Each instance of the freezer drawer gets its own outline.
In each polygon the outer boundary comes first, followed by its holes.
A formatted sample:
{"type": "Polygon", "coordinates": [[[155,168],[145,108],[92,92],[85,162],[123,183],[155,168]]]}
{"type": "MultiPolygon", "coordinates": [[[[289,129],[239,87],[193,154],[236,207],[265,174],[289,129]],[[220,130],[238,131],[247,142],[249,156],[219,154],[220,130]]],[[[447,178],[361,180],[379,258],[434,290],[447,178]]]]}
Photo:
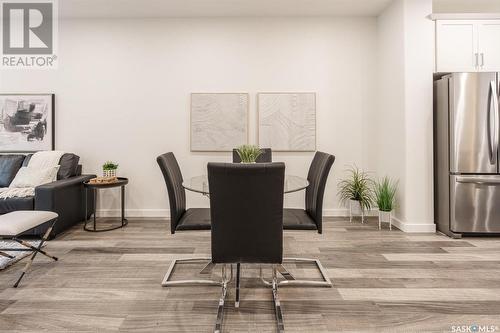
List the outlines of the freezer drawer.
{"type": "Polygon", "coordinates": [[[500,175],[452,175],[450,178],[450,228],[453,232],[460,233],[500,233],[500,175]]]}

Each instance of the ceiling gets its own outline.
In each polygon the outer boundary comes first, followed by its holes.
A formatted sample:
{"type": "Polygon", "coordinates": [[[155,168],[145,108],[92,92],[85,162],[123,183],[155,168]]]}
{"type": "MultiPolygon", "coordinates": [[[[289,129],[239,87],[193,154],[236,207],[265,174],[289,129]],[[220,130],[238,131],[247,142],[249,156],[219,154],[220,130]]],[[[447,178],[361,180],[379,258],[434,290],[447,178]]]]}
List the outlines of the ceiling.
{"type": "Polygon", "coordinates": [[[500,0],[433,0],[433,12],[436,13],[500,13],[500,0]]]}
{"type": "Polygon", "coordinates": [[[59,15],[64,18],[130,18],[137,17],[141,18],[170,17],[212,17],[227,16],[231,17],[252,16],[376,16],[393,0],[59,0],[59,15]]]}

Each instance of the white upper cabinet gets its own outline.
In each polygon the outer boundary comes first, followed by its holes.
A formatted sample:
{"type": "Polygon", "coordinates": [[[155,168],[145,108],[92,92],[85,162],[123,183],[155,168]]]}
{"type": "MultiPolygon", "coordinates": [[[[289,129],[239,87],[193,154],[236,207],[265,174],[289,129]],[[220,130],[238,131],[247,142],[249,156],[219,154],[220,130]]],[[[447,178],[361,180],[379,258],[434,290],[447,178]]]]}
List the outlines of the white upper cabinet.
{"type": "Polygon", "coordinates": [[[481,21],[478,25],[478,51],[480,59],[479,64],[480,70],[489,72],[494,71],[500,71],[500,20],[495,20],[493,21],[481,21]]]}
{"type": "Polygon", "coordinates": [[[436,23],[436,72],[469,72],[492,71],[500,71],[500,20],[438,20],[436,23]]]}

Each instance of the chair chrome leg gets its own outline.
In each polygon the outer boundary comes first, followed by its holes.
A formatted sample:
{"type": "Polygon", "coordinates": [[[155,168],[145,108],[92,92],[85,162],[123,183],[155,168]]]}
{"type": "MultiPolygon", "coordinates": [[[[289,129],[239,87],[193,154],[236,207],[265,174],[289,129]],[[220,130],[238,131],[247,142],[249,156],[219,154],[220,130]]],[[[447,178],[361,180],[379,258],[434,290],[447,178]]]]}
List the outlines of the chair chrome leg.
{"type": "Polygon", "coordinates": [[[295,280],[294,276],[287,270],[286,269],[283,265],[278,265],[276,269],[285,279],[286,280],[295,280]]]}
{"type": "Polygon", "coordinates": [[[231,268],[231,273],[229,278],[227,275],[227,271],[225,263],[222,267],[222,291],[218,306],[216,321],[214,332],[215,333],[221,333],[222,331],[224,308],[225,301],[227,294],[227,286],[230,281],[231,281],[232,277],[232,265],[231,268]]]}
{"type": "Polygon", "coordinates": [[[211,260],[200,272],[200,274],[210,274],[215,266],[216,266],[211,260]]]}
{"type": "Polygon", "coordinates": [[[272,272],[273,277],[272,278],[272,285],[273,301],[275,310],[275,314],[277,322],[277,329],[279,333],[285,332],[284,331],[284,323],[283,316],[281,308],[281,305],[278,294],[278,285],[277,270],[276,266],[274,266],[272,272]]]}
{"type": "Polygon", "coordinates": [[[163,279],[162,284],[163,287],[167,287],[181,285],[216,285],[221,286],[221,281],[209,280],[197,279],[181,280],[171,281],[169,280],[172,274],[177,263],[187,262],[211,260],[211,258],[207,257],[194,257],[192,258],[174,259],[171,264],[168,270],[163,279]]]}
{"type": "Polygon", "coordinates": [[[237,263],[236,274],[236,294],[235,307],[238,308],[239,308],[240,298],[240,284],[241,268],[241,264],[239,263],[237,263]]]}
{"type": "MultiPolygon", "coordinates": [[[[308,280],[289,280],[279,281],[278,284],[280,286],[300,286],[323,287],[332,287],[332,283],[320,261],[318,259],[296,258],[284,258],[282,263],[291,262],[311,262],[315,263],[319,270],[322,276],[323,281],[308,280]]],[[[262,267],[260,267],[260,278],[263,283],[269,286],[272,286],[272,282],[270,282],[264,279],[263,274],[262,267]]]]}

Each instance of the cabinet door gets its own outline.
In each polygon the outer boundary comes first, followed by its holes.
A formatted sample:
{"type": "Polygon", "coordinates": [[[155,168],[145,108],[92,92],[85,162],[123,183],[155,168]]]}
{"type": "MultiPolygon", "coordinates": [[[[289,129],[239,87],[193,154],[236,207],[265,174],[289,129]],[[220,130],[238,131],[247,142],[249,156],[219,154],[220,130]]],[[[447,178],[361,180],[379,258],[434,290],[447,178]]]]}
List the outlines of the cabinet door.
{"type": "Polygon", "coordinates": [[[477,29],[474,21],[458,20],[451,20],[447,21],[436,21],[436,72],[473,72],[478,70],[477,65],[478,56],[477,51],[477,41],[476,43],[477,29]]]}
{"type": "Polygon", "coordinates": [[[494,20],[492,21],[478,21],[478,37],[479,44],[478,51],[480,55],[479,60],[480,70],[485,72],[500,71],[500,20],[494,20]]]}

